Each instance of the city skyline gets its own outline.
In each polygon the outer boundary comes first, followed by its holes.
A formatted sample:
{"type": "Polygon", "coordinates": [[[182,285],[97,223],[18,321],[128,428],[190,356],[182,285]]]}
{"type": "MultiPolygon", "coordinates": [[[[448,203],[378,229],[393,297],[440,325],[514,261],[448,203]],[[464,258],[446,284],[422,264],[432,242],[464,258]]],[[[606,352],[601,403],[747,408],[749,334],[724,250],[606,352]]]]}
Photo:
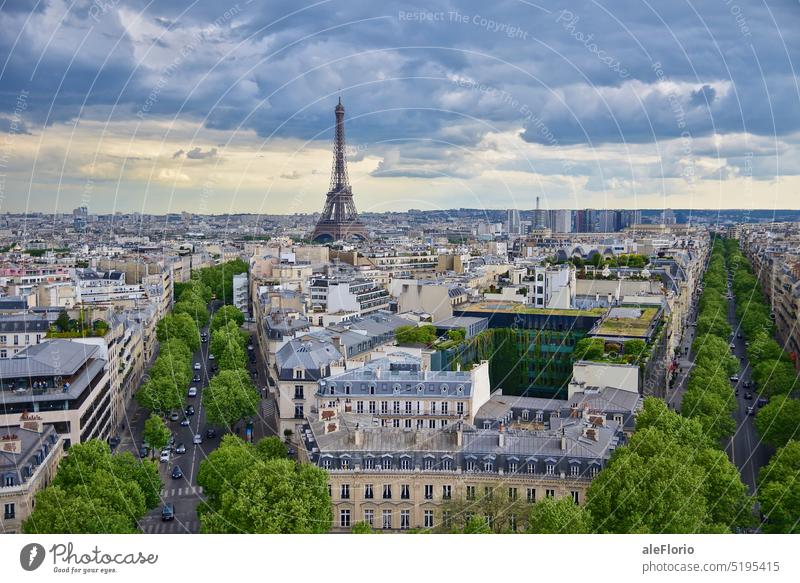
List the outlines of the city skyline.
{"type": "Polygon", "coordinates": [[[456,198],[462,207],[527,209],[537,195],[545,208],[749,208],[755,200],[764,208],[799,208],[797,87],[789,55],[798,47],[798,32],[777,24],[789,21],[788,5],[738,15],[702,3],[694,13],[673,7],[660,7],[660,35],[648,34],[652,10],[640,5],[616,16],[587,1],[567,10],[529,5],[430,4],[422,11],[398,2],[369,7],[322,2],[308,6],[198,3],[140,8],[130,0],[59,16],[67,8],[55,1],[28,13],[23,3],[3,8],[0,19],[5,29],[21,33],[1,39],[3,104],[0,114],[3,210],[67,211],[85,203],[97,212],[163,213],[184,210],[270,214],[318,211],[326,198],[333,124],[328,113],[339,95],[348,103],[350,176],[360,212],[451,208],[456,198]]]}

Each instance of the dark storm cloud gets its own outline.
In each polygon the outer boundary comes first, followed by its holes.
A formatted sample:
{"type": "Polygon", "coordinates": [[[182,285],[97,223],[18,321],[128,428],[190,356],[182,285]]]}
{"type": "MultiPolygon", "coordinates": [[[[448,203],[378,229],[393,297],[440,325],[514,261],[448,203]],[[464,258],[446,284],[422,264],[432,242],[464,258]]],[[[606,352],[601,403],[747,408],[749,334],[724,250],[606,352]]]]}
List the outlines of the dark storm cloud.
{"type": "Polygon", "coordinates": [[[30,91],[30,123],[53,123],[101,113],[115,120],[191,117],[216,130],[253,129],[261,136],[330,139],[336,95],[342,93],[347,109],[349,139],[367,144],[382,141],[446,136],[474,145],[489,131],[524,128],[523,139],[548,145],[652,142],[690,132],[692,136],[732,132],[786,135],[800,130],[797,86],[790,59],[797,61],[800,30],[796,3],[776,2],[733,9],[724,2],[662,3],[573,3],[567,12],[557,3],[498,2],[354,3],[241,2],[182,1],[155,3],[134,0],[100,3],[76,2],[59,26],[53,15],[67,10],[67,4],[16,1],[5,4],[0,20],[4,30],[24,31],[15,45],[16,34],[0,34],[0,62],[10,57],[0,80],[4,96],[30,91]]]}

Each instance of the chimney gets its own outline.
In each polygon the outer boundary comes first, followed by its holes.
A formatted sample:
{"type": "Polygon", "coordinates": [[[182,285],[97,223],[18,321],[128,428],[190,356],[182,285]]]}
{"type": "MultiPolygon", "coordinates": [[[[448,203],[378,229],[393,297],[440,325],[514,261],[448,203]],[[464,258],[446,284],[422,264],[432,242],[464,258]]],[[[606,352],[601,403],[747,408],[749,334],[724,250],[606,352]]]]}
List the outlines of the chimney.
{"type": "Polygon", "coordinates": [[[22,443],[20,437],[16,434],[11,433],[0,436],[0,452],[15,454],[22,454],[22,443]]]}
{"type": "Polygon", "coordinates": [[[501,448],[505,447],[505,439],[504,424],[501,422],[498,429],[498,446],[501,448]]]}
{"type": "Polygon", "coordinates": [[[44,429],[44,425],[41,416],[30,414],[24,411],[20,417],[20,427],[27,430],[35,432],[41,434],[44,429]]]}
{"type": "Polygon", "coordinates": [[[566,442],[565,431],[563,427],[561,429],[560,444],[560,448],[562,451],[566,451],[566,442]]]}
{"type": "Polygon", "coordinates": [[[459,422],[457,427],[456,436],[457,440],[457,444],[458,448],[463,447],[463,431],[462,424],[463,423],[459,422]]]}
{"type": "Polygon", "coordinates": [[[363,430],[361,429],[359,424],[357,424],[354,433],[354,442],[356,447],[362,447],[364,442],[363,430]]]}

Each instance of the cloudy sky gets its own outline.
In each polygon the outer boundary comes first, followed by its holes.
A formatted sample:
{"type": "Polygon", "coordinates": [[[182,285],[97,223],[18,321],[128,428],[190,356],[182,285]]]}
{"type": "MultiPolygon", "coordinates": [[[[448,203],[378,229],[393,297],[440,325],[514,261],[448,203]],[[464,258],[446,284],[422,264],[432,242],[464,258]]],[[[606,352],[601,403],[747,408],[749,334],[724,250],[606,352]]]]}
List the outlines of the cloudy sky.
{"type": "Polygon", "coordinates": [[[285,213],[318,211],[322,206],[330,174],[333,109],[340,94],[346,107],[350,170],[357,206],[361,211],[454,208],[532,208],[537,195],[548,208],[800,208],[800,90],[794,66],[800,66],[800,4],[794,0],[753,2],[743,0],[538,2],[523,0],[427,2],[285,1],[0,0],[0,211],[66,211],[85,203],[92,212],[131,211],[162,213],[167,211],[285,213]]]}

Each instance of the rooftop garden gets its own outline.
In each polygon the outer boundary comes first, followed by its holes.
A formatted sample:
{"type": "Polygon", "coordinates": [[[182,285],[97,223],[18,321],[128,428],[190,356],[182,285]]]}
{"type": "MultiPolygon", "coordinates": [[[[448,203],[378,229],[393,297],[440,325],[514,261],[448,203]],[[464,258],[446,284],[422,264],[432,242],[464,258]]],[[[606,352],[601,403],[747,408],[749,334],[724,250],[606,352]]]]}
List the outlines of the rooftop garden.
{"type": "Polygon", "coordinates": [[[649,345],[642,339],[632,339],[624,342],[610,341],[602,338],[588,337],[577,342],[573,353],[574,361],[585,360],[597,362],[606,362],[614,364],[643,364],[649,356],[650,352],[649,345]]]}
{"type": "Polygon", "coordinates": [[[109,328],[108,323],[101,319],[91,320],[91,315],[89,311],[85,311],[81,309],[77,318],[71,318],[66,311],[62,311],[57,319],[51,327],[48,333],[48,338],[74,338],[97,337],[105,336],[109,328]]]}
{"type": "Polygon", "coordinates": [[[655,307],[641,308],[638,317],[619,317],[611,316],[611,313],[598,324],[593,332],[594,334],[608,336],[631,336],[646,337],[647,333],[659,312],[659,308],[655,307]]]}
{"type": "Polygon", "coordinates": [[[605,314],[608,309],[602,307],[587,309],[573,309],[539,308],[512,302],[483,302],[470,307],[469,309],[474,310],[490,312],[508,312],[528,314],[556,315],[573,316],[599,316],[605,314]]]}

